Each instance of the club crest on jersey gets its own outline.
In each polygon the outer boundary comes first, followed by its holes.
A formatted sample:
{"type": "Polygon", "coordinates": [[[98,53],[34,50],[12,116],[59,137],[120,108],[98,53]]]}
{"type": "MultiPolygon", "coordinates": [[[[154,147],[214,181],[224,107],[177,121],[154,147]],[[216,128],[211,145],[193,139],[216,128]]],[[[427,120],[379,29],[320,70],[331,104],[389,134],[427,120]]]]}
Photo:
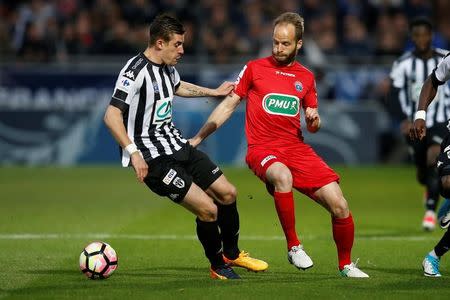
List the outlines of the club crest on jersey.
{"type": "Polygon", "coordinates": [[[270,114],[280,115],[294,117],[299,113],[299,98],[292,95],[271,93],[266,95],[263,99],[262,104],[265,111],[270,114]]]}
{"type": "Polygon", "coordinates": [[[126,79],[125,78],[122,82],[122,84],[124,87],[128,87],[130,84],[130,82],[126,79]]]}
{"type": "Polygon", "coordinates": [[[296,81],[294,84],[295,88],[298,92],[301,92],[303,90],[303,86],[301,82],[300,81],[296,81]]]}

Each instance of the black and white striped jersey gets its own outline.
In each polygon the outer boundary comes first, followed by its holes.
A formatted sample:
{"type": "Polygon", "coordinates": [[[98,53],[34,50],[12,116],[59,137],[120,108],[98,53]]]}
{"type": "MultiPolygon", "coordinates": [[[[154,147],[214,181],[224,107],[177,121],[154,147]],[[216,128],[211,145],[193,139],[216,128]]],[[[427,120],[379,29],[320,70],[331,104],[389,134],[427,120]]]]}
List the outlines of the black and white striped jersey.
{"type": "Polygon", "coordinates": [[[433,76],[437,81],[438,85],[442,85],[446,83],[450,78],[450,53],[448,53],[445,57],[439,64],[433,72],[433,76]]]}
{"type": "MultiPolygon", "coordinates": [[[[448,51],[438,48],[434,48],[432,57],[426,60],[418,57],[411,51],[407,52],[394,62],[390,75],[393,87],[398,89],[398,98],[403,114],[412,121],[417,108],[421,89],[423,84],[426,79],[432,72],[447,53],[448,51]]],[[[445,123],[450,117],[450,88],[447,84],[439,87],[435,100],[429,106],[427,111],[426,122],[427,128],[433,127],[436,123],[445,123]]]]}
{"type": "MultiPolygon", "coordinates": [[[[124,123],[128,136],[136,145],[143,155],[144,159],[148,161],[162,155],[170,155],[180,150],[187,141],[181,135],[179,131],[174,125],[172,121],[172,102],[174,98],[174,94],[180,83],[180,77],[177,71],[173,66],[163,65],[159,65],[148,60],[142,52],[140,54],[130,59],[121,70],[118,77],[110,104],[118,108],[122,111],[124,119],[124,123]]],[[[126,151],[122,151],[122,166],[128,166],[130,162],[130,157],[126,151]]]]}

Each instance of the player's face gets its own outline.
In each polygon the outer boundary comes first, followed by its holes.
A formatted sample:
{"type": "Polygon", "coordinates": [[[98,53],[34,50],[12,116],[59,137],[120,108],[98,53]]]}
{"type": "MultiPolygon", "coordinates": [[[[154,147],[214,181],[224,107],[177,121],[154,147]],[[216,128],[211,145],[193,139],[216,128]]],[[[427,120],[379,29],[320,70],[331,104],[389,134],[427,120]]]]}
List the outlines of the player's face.
{"type": "Polygon", "coordinates": [[[432,32],[425,26],[417,26],[412,29],[411,36],[416,49],[420,52],[424,52],[428,51],[431,47],[432,39],[432,32]]]}
{"type": "Polygon", "coordinates": [[[302,40],[296,41],[295,36],[295,29],[294,25],[290,24],[279,24],[275,26],[273,34],[273,47],[272,54],[275,60],[279,63],[284,65],[288,65],[294,61],[297,54],[302,45],[302,40]]]}
{"type": "Polygon", "coordinates": [[[164,64],[170,65],[172,66],[178,63],[184,53],[183,45],[184,43],[184,34],[173,34],[171,38],[168,42],[163,42],[162,49],[162,59],[164,64]]]}

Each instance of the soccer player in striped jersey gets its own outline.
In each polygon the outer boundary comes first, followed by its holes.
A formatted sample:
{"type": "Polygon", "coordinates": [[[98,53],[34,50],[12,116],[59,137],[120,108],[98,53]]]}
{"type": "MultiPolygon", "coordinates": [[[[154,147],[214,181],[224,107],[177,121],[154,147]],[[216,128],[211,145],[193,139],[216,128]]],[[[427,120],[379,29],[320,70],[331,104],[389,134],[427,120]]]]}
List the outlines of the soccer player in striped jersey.
{"type": "MultiPolygon", "coordinates": [[[[428,130],[426,124],[428,116],[427,111],[433,101],[436,101],[436,96],[439,86],[449,85],[450,76],[450,54],[447,54],[445,58],[441,61],[437,67],[427,79],[424,84],[421,91],[418,106],[418,110],[415,114],[415,120],[410,132],[411,138],[415,140],[423,140],[428,134],[428,130]]],[[[425,276],[434,277],[440,277],[439,265],[441,257],[450,249],[450,233],[449,229],[450,219],[450,211],[440,221],[441,228],[448,228],[444,235],[431,251],[426,255],[422,263],[425,276]]],[[[437,165],[442,187],[441,192],[444,197],[450,198],[450,134],[448,133],[441,145],[441,151],[439,155],[437,165]]],[[[450,131],[450,119],[448,125],[450,131]]]]}
{"type": "Polygon", "coordinates": [[[391,99],[397,119],[401,120],[400,128],[409,145],[417,171],[417,181],[426,187],[425,198],[425,214],[422,221],[423,230],[432,231],[436,225],[436,210],[439,199],[440,189],[436,165],[440,144],[447,133],[446,120],[450,118],[450,90],[448,86],[443,86],[439,88],[436,100],[430,106],[427,113],[427,120],[426,124],[428,132],[426,138],[420,141],[412,141],[409,137],[409,133],[413,120],[413,115],[417,107],[421,88],[427,77],[447,53],[446,49],[432,48],[432,23],[427,19],[422,17],[413,20],[410,25],[411,36],[414,46],[413,50],[407,52],[394,62],[390,76],[392,81],[391,99]]]}
{"type": "MultiPolygon", "coordinates": [[[[172,102],[175,94],[182,97],[224,96],[232,92],[233,84],[226,82],[216,89],[209,89],[182,81],[174,66],[180,59],[183,54],[184,28],[177,19],[165,14],[156,17],[150,26],[150,37],[147,49],[129,60],[119,74],[110,104],[106,110],[104,121],[121,148],[123,166],[132,166],[139,181],[144,183],[156,194],[168,197],[197,216],[197,235],[210,262],[210,277],[218,279],[240,279],[239,275],[230,266],[238,266],[257,272],[267,270],[268,264],[263,261],[252,258],[244,251],[238,249],[239,217],[236,204],[236,189],[225,177],[219,167],[210,160],[207,155],[191,146],[174,125],[172,121],[172,102]]],[[[184,255],[175,251],[174,255],[184,255]]]]}
{"type": "Polygon", "coordinates": [[[322,206],[330,213],[333,236],[336,245],[338,257],[338,268],[342,277],[365,278],[370,277],[351,262],[351,252],[354,240],[354,225],[353,218],[339,185],[339,177],[315,152],[303,139],[300,120],[301,109],[303,108],[308,131],[314,133],[318,131],[321,123],[318,111],[318,102],[314,74],[294,59],[303,44],[303,19],[299,14],[287,12],[281,15],[274,21],[272,56],[249,61],[239,75],[234,92],[223,100],[212,113],[197,135],[191,139],[192,145],[197,145],[226,121],[237,107],[242,99],[246,97],[246,133],[248,144],[246,162],[252,170],[266,185],[268,191],[273,197],[277,214],[286,238],[288,262],[303,270],[313,267],[313,261],[305,251],[296,231],[293,187],[322,206]]]}

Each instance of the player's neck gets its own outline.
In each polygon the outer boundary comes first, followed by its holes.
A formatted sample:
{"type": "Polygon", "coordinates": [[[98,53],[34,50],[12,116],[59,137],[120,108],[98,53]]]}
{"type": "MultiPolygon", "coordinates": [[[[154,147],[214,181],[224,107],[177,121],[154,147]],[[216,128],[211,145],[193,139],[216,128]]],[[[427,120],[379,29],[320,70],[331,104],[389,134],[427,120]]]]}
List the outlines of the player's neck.
{"type": "Polygon", "coordinates": [[[162,59],[159,55],[157,51],[152,47],[147,47],[145,51],[143,53],[146,58],[153,63],[160,65],[161,65],[164,63],[162,59]]]}
{"type": "Polygon", "coordinates": [[[274,64],[278,67],[289,67],[293,66],[296,61],[295,56],[294,59],[288,62],[282,63],[284,62],[279,62],[277,59],[272,56],[271,57],[271,58],[274,64]]]}
{"type": "Polygon", "coordinates": [[[433,54],[433,49],[431,48],[424,51],[420,51],[417,49],[414,50],[415,55],[420,58],[423,59],[428,59],[432,58],[433,54]]]}

